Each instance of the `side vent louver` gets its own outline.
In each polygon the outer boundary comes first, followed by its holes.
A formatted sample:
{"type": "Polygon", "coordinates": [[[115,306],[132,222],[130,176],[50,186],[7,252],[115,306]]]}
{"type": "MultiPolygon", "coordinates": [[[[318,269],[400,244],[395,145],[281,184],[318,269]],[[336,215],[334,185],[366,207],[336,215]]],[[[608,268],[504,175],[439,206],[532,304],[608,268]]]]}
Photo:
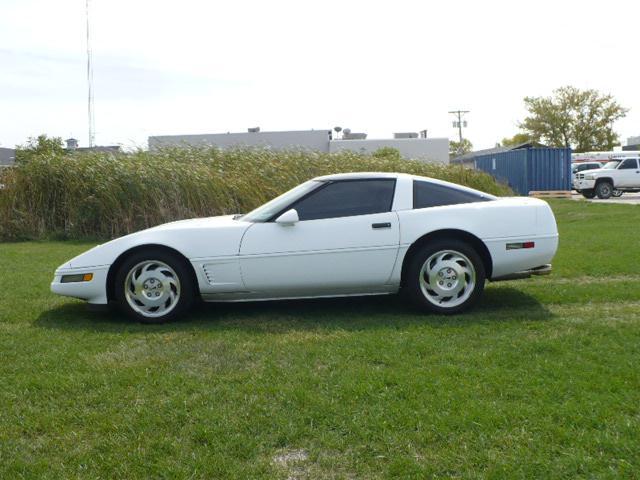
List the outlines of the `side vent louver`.
{"type": "Polygon", "coordinates": [[[212,269],[210,265],[203,265],[203,270],[207,279],[207,280],[210,285],[214,285],[214,278],[212,269]]]}

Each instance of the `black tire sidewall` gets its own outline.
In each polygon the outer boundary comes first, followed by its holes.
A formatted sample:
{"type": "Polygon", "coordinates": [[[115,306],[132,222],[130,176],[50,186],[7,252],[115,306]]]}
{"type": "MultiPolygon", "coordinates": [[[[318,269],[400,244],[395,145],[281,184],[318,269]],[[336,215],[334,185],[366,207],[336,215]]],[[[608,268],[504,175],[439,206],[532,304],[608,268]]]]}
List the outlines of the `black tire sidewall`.
{"type": "Polygon", "coordinates": [[[114,293],[116,302],[120,310],[124,312],[131,318],[142,323],[151,324],[159,324],[175,320],[185,313],[192,305],[196,296],[195,293],[195,285],[190,267],[183,258],[169,252],[158,249],[132,253],[120,266],[115,276],[114,293]],[[163,262],[170,266],[177,273],[180,283],[180,297],[177,305],[167,314],[161,317],[153,318],[146,317],[133,310],[126,300],[124,292],[126,278],[130,270],[138,264],[148,260],[155,260],[163,262]]]}
{"type": "Polygon", "coordinates": [[[463,312],[475,304],[483,293],[486,276],[484,265],[480,256],[472,246],[463,241],[455,239],[441,239],[429,243],[412,255],[408,260],[407,276],[405,280],[404,289],[410,301],[419,309],[441,314],[455,314],[463,312]],[[449,250],[456,251],[464,255],[472,262],[476,272],[476,284],[472,293],[468,299],[458,306],[447,308],[439,307],[426,299],[420,287],[420,271],[424,263],[432,254],[442,250],[449,250]]]}
{"type": "Polygon", "coordinates": [[[584,197],[588,199],[592,199],[595,197],[595,193],[594,189],[589,189],[587,190],[582,190],[581,193],[584,197]]]}
{"type": "Polygon", "coordinates": [[[603,199],[607,199],[611,197],[612,195],[613,189],[613,185],[609,182],[600,182],[596,187],[596,191],[598,198],[603,199]],[[609,194],[607,195],[602,194],[601,191],[602,187],[606,185],[609,189],[609,194]]]}

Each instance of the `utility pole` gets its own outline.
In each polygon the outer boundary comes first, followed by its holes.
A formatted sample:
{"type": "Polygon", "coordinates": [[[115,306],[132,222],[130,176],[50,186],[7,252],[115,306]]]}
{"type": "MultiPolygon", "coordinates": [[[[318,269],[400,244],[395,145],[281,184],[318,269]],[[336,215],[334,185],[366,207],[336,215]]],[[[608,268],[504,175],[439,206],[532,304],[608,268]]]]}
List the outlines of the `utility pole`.
{"type": "Polygon", "coordinates": [[[94,125],[95,121],[94,112],[93,83],[93,78],[92,55],[90,39],[90,27],[89,4],[89,0],[86,0],[86,39],[87,61],[87,65],[86,69],[88,89],[87,103],[88,111],[88,139],[89,147],[93,147],[95,138],[94,125]]]}
{"type": "Polygon", "coordinates": [[[469,111],[457,110],[453,111],[449,111],[448,113],[456,115],[457,119],[458,120],[454,122],[454,127],[458,127],[459,137],[459,142],[461,143],[463,138],[462,135],[462,126],[466,127],[468,122],[464,121],[464,125],[463,126],[462,118],[464,114],[469,113],[471,112],[469,111]]]}

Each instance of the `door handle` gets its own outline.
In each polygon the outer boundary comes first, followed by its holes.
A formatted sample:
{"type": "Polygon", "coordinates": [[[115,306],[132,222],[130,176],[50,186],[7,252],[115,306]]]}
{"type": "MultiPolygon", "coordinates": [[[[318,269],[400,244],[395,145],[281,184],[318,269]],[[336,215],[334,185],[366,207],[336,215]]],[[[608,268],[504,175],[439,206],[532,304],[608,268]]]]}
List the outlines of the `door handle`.
{"type": "Polygon", "coordinates": [[[374,229],[391,228],[391,223],[389,222],[385,222],[383,223],[373,223],[372,226],[373,230],[374,229]]]}

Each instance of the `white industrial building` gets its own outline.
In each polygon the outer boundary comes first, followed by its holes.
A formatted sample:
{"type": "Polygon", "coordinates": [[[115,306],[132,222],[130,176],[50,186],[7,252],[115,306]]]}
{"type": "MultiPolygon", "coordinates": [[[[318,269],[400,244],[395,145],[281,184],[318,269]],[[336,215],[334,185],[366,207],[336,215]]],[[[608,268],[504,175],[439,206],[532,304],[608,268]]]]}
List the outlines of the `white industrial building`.
{"type": "Polygon", "coordinates": [[[239,147],[255,147],[279,149],[302,149],[329,153],[347,150],[363,153],[372,153],[381,148],[388,147],[397,149],[403,158],[443,163],[449,163],[449,138],[419,138],[418,133],[396,133],[392,139],[366,139],[367,135],[363,133],[352,133],[346,128],[340,139],[334,139],[332,130],[316,130],[263,132],[256,128],[250,128],[248,132],[236,133],[183,135],[150,136],[148,140],[150,150],[171,146],[215,146],[220,148],[239,147]]]}
{"type": "Polygon", "coordinates": [[[15,153],[16,153],[15,149],[0,147],[0,166],[10,166],[15,164],[15,153]]]}
{"type": "Polygon", "coordinates": [[[640,150],[640,136],[636,136],[632,137],[628,137],[627,140],[627,146],[623,147],[622,146],[622,150],[629,151],[640,150]]]}
{"type": "Polygon", "coordinates": [[[449,140],[446,138],[395,138],[391,139],[347,139],[331,140],[329,144],[329,152],[336,152],[344,150],[349,150],[364,153],[372,153],[384,147],[389,147],[397,149],[403,158],[444,163],[449,163],[449,140]]]}

